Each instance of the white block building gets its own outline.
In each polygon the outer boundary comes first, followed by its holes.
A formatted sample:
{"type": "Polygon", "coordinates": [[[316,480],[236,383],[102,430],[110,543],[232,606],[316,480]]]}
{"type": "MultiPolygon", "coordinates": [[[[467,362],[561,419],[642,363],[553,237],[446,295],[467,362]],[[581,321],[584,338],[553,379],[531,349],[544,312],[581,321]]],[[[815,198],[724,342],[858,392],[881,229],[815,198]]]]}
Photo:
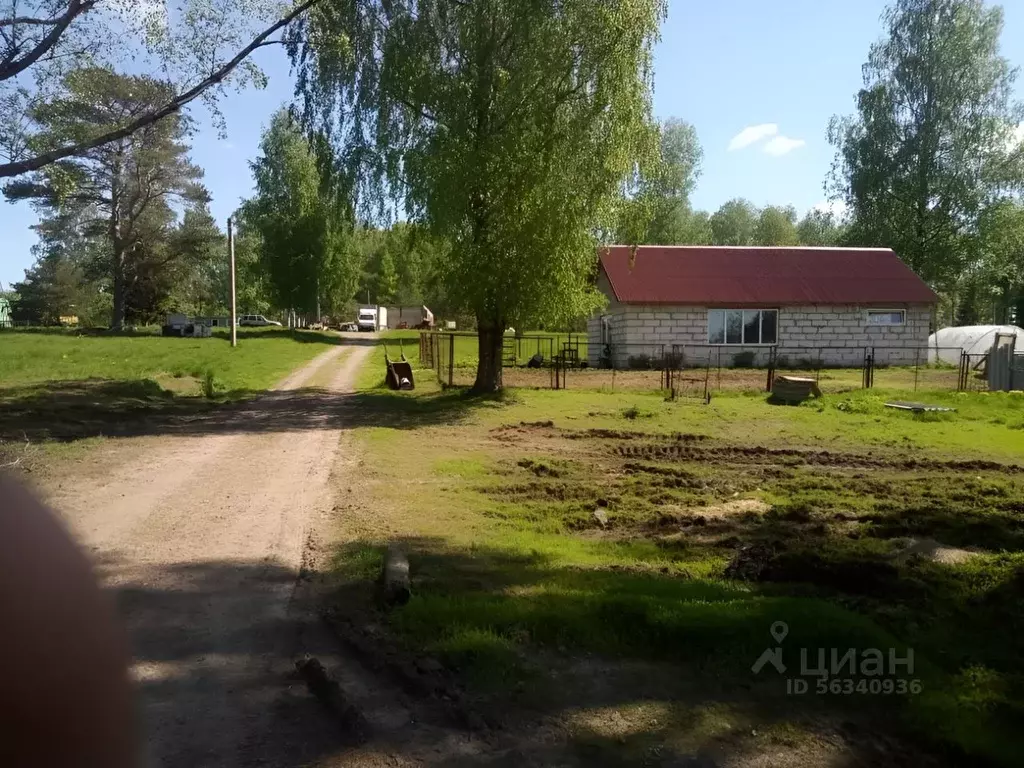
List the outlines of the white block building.
{"type": "Polygon", "coordinates": [[[722,365],[766,364],[773,348],[780,362],[818,361],[829,366],[859,366],[870,349],[877,364],[926,363],[931,320],[938,296],[889,249],[673,246],[612,246],[601,249],[598,287],[608,298],[608,308],[588,321],[588,364],[623,368],[643,366],[645,360],[672,354],[685,365],[722,361],[722,365]]]}

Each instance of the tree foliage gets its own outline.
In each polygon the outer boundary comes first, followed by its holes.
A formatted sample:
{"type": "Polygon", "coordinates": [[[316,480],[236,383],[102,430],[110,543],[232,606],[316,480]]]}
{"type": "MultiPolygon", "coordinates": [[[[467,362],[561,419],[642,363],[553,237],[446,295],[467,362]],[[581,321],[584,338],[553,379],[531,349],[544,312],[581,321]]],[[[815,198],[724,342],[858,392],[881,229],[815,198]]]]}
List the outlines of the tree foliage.
{"type": "MultiPolygon", "coordinates": [[[[125,321],[129,292],[140,289],[153,272],[167,263],[171,256],[153,251],[154,231],[166,229],[176,218],[170,206],[175,199],[204,204],[209,197],[199,182],[203,172],[189,161],[184,141],[189,127],[183,118],[176,116],[151,125],[131,135],[86,152],[82,156],[55,163],[23,179],[7,183],[3,191],[8,200],[28,199],[44,212],[72,211],[85,219],[83,226],[87,234],[103,233],[107,239],[109,258],[104,273],[110,279],[113,302],[111,326],[119,329],[125,321]]],[[[32,139],[32,146],[41,150],[91,135],[165,101],[172,88],[168,83],[149,78],[120,75],[104,68],[76,69],[67,75],[61,95],[36,107],[32,116],[40,130],[32,139]]]]}
{"type": "Polygon", "coordinates": [[[173,256],[172,267],[166,271],[172,283],[162,303],[170,310],[196,316],[219,316],[228,314],[230,286],[229,262],[225,235],[206,206],[193,206],[186,210],[178,227],[170,231],[166,239],[166,247],[173,256]]]}
{"type": "Polygon", "coordinates": [[[970,264],[962,281],[965,295],[960,298],[961,314],[969,314],[980,322],[1009,323],[1012,318],[1019,326],[1024,319],[1024,205],[1019,200],[1003,199],[985,208],[979,217],[975,242],[972,251],[975,257],[970,264]]]}
{"type": "Polygon", "coordinates": [[[350,220],[346,207],[327,194],[313,149],[287,110],[280,110],[273,117],[261,141],[261,154],[252,164],[257,194],[244,205],[248,223],[259,236],[262,265],[276,304],[309,316],[349,302],[356,288],[359,272],[348,232],[350,220]]]}
{"type": "Polygon", "coordinates": [[[12,314],[15,320],[46,325],[58,325],[61,318],[78,317],[83,324],[92,324],[109,321],[110,297],[102,281],[94,279],[94,265],[105,257],[102,242],[83,234],[83,218],[73,213],[57,212],[43,217],[35,227],[40,242],[32,248],[37,261],[26,271],[24,280],[13,285],[12,314]]]}
{"type": "Polygon", "coordinates": [[[838,150],[831,180],[835,194],[847,203],[853,220],[846,239],[853,244],[892,246],[915,271],[936,286],[953,289],[971,259],[969,236],[985,206],[1001,195],[1020,189],[1024,176],[1021,172],[1022,149],[1010,140],[1023,112],[1012,96],[1016,72],[998,50],[1004,15],[999,7],[987,7],[979,0],[898,0],[884,16],[888,34],[871,48],[864,70],[864,85],[857,97],[857,115],[833,119],[828,136],[838,150]]]}
{"type": "Polygon", "coordinates": [[[817,209],[811,209],[797,225],[797,236],[801,245],[816,247],[831,247],[838,246],[843,238],[845,230],[843,225],[838,220],[834,213],[817,209]]]}
{"type": "Polygon", "coordinates": [[[398,205],[451,246],[442,267],[449,293],[476,315],[481,333],[477,390],[493,390],[501,387],[500,334],[507,325],[557,321],[590,312],[599,300],[588,279],[595,267],[594,230],[611,227],[619,190],[634,167],[653,163],[657,147],[650,117],[652,47],[665,11],[664,0],[567,0],[557,3],[510,0],[345,0],[317,6],[296,34],[294,50],[307,123],[320,128],[331,138],[339,171],[334,178],[374,214],[398,205]]]}
{"type": "Polygon", "coordinates": [[[755,206],[745,199],[739,198],[725,202],[710,219],[714,245],[747,246],[753,244],[758,220],[758,212],[755,206]]]}
{"type": "Polygon", "coordinates": [[[223,120],[217,108],[217,98],[227,85],[265,84],[265,76],[247,57],[261,46],[282,42],[276,35],[320,0],[281,3],[277,0],[179,0],[172,9],[162,2],[138,2],[134,0],[0,0],[0,159],[0,178],[17,176],[123,138],[181,110],[196,99],[203,99],[221,124],[223,120]],[[115,69],[130,62],[132,72],[149,72],[173,83],[164,100],[101,130],[40,149],[29,142],[37,128],[32,115],[40,103],[58,96],[69,72],[100,66],[115,69]]]}
{"type": "Polygon", "coordinates": [[[796,223],[797,214],[794,206],[766,206],[759,213],[753,234],[753,242],[758,245],[769,246],[795,246],[800,244],[796,223]]]}
{"type": "Polygon", "coordinates": [[[703,153],[693,126],[677,118],[669,118],[660,125],[659,162],[645,173],[639,173],[635,182],[623,197],[615,239],[619,243],[658,244],[681,244],[703,239],[706,233],[705,223],[691,209],[689,198],[699,177],[703,153]]]}

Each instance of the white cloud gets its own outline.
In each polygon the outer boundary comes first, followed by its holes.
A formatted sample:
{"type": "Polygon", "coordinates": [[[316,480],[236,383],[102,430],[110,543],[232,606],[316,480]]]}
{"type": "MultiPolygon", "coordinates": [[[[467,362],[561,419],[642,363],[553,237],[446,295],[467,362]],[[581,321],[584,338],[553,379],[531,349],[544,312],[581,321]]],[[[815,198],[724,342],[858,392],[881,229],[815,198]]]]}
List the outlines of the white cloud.
{"type": "Polygon", "coordinates": [[[778,124],[760,124],[746,127],[742,131],[732,138],[728,146],[728,151],[735,151],[744,148],[760,141],[770,136],[775,136],[778,132],[778,124]]]}
{"type": "Polygon", "coordinates": [[[775,156],[781,156],[786,154],[805,145],[805,141],[801,139],[794,139],[781,135],[777,135],[764,145],[763,150],[766,153],[775,156]]]}

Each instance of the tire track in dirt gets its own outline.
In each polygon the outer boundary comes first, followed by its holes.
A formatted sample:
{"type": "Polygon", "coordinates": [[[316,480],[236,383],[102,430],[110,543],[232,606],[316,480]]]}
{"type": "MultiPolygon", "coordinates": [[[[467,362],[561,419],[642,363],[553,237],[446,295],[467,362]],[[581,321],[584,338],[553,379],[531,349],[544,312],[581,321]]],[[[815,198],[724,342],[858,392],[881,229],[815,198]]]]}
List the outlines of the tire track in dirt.
{"type": "MultiPolygon", "coordinates": [[[[263,727],[281,690],[281,667],[292,660],[294,627],[286,614],[300,566],[309,519],[332,509],[328,481],[343,430],[334,412],[345,400],[330,397],[317,400],[319,412],[305,414],[302,430],[272,423],[265,431],[231,431],[231,421],[223,425],[229,434],[171,437],[156,452],[120,467],[107,477],[66,488],[50,499],[93,555],[104,583],[116,597],[132,640],[146,746],[146,766],[241,766],[241,746],[263,727]]],[[[296,391],[350,348],[327,389],[338,394],[350,391],[354,375],[371,348],[338,346],[283,381],[278,390],[296,391]]],[[[259,399],[238,412],[234,419],[253,420],[261,415],[259,399]]]]}
{"type": "MultiPolygon", "coordinates": [[[[164,438],[160,446],[123,464],[112,467],[108,474],[92,478],[80,478],[47,495],[48,502],[61,513],[81,543],[88,547],[95,547],[94,542],[107,544],[133,525],[146,522],[148,512],[164,499],[173,496],[192,474],[213,462],[219,455],[245,436],[233,433],[208,435],[201,439],[179,438],[164,438]]],[[[305,366],[290,374],[270,391],[277,392],[296,390],[344,352],[346,347],[338,346],[321,354],[305,366]]],[[[259,409],[258,398],[246,409],[246,413],[259,409]]]]}

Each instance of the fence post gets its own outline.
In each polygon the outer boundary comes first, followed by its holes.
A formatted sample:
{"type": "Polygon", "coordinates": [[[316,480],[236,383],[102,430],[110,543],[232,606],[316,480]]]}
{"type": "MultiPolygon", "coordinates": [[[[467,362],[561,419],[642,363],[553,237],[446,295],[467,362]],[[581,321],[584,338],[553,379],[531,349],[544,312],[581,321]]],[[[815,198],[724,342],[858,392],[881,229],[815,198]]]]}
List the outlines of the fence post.
{"type": "Polygon", "coordinates": [[[438,383],[443,384],[441,361],[441,334],[438,334],[431,340],[434,348],[433,357],[433,365],[438,383]]]}
{"type": "Polygon", "coordinates": [[[449,337],[449,354],[448,377],[448,383],[449,387],[453,386],[454,351],[455,335],[451,334],[449,337]]]}
{"type": "Polygon", "coordinates": [[[920,361],[920,348],[915,348],[915,363],[914,367],[915,373],[914,387],[914,391],[917,392],[918,390],[919,369],[920,361]]]}
{"type": "Polygon", "coordinates": [[[863,388],[868,389],[873,387],[874,352],[874,348],[865,348],[865,353],[863,371],[863,388]]]}
{"type": "Polygon", "coordinates": [[[766,389],[765,391],[770,393],[772,391],[775,374],[776,356],[777,350],[777,346],[772,346],[769,352],[768,370],[767,372],[766,389]]]}

